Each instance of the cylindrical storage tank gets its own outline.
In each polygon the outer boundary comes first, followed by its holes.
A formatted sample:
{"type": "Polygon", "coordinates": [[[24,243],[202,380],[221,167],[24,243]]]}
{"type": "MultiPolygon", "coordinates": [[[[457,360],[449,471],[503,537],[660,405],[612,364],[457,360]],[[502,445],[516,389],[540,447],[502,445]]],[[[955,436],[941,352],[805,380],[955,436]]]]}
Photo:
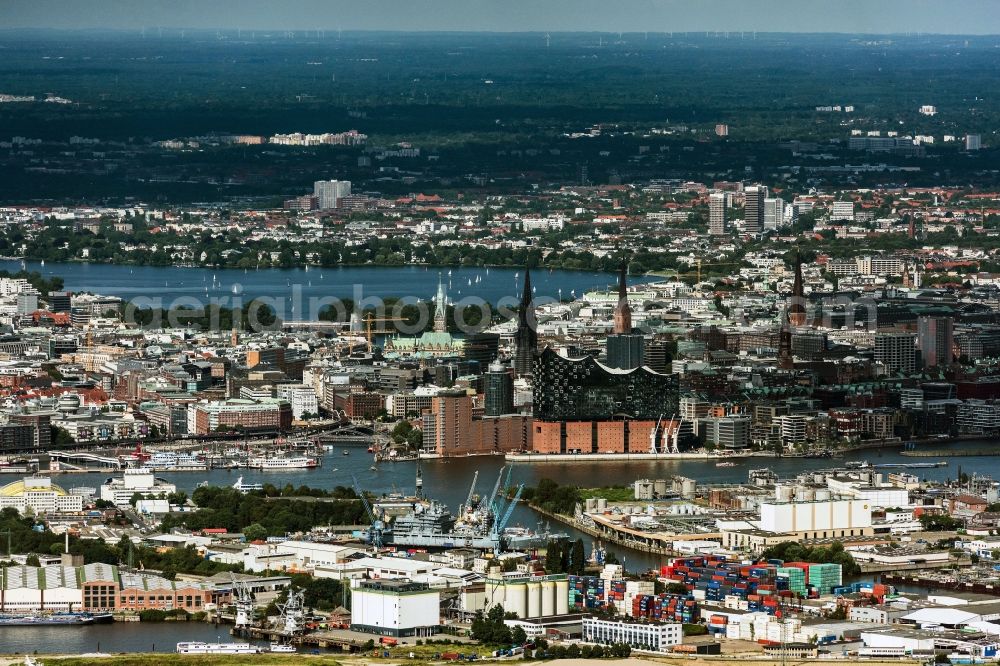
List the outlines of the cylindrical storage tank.
{"type": "Polygon", "coordinates": [[[538,582],[531,582],[527,584],[527,613],[526,618],[536,618],[541,616],[541,584],[538,582]]]}
{"type": "Polygon", "coordinates": [[[556,593],[555,614],[560,615],[567,614],[569,610],[568,596],[569,592],[569,584],[568,580],[560,580],[555,582],[556,588],[556,593]]]}
{"type": "Polygon", "coordinates": [[[523,583],[518,584],[508,584],[506,587],[506,602],[504,606],[505,611],[516,613],[518,618],[524,619],[527,618],[528,605],[527,596],[527,586],[523,583]]]}
{"type": "Polygon", "coordinates": [[[776,500],[782,502],[791,501],[793,494],[793,488],[783,485],[776,485],[775,488],[776,500]]]}
{"type": "Polygon", "coordinates": [[[556,600],[557,593],[555,581],[543,581],[541,584],[541,614],[544,618],[555,614],[556,600]]]}
{"type": "Polygon", "coordinates": [[[693,479],[685,479],[682,483],[682,487],[681,492],[682,498],[686,499],[690,499],[694,498],[696,489],[696,481],[693,479]]]}
{"type": "Polygon", "coordinates": [[[589,513],[594,512],[596,509],[597,503],[596,498],[586,498],[585,503],[585,511],[589,513]]]}
{"type": "Polygon", "coordinates": [[[813,479],[814,483],[821,484],[825,482],[825,475],[821,473],[814,473],[813,475],[813,479]]]}
{"type": "Polygon", "coordinates": [[[653,483],[654,491],[658,496],[662,497],[667,493],[668,489],[667,479],[656,479],[653,483]]]}
{"type": "Polygon", "coordinates": [[[826,501],[830,500],[831,496],[831,491],[828,489],[817,489],[815,493],[815,499],[818,501],[826,501]]]}
{"type": "Polygon", "coordinates": [[[811,501],[815,499],[815,491],[812,487],[806,486],[798,486],[796,494],[796,498],[801,501],[811,501]]]}
{"type": "Polygon", "coordinates": [[[596,503],[596,507],[597,511],[602,512],[606,511],[607,507],[607,502],[606,498],[597,498],[596,503]]]}

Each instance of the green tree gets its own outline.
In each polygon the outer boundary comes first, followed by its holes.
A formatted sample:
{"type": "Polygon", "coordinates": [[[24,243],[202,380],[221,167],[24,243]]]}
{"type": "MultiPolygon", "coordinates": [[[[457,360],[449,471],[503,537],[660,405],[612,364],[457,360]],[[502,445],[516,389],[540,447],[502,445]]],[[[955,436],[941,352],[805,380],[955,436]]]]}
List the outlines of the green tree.
{"type": "Polygon", "coordinates": [[[573,543],[570,555],[570,561],[568,570],[571,574],[578,575],[583,575],[586,564],[586,556],[582,539],[578,539],[573,543]]]}
{"type": "Polygon", "coordinates": [[[267,529],[259,523],[254,523],[249,525],[243,529],[243,534],[247,542],[252,542],[266,540],[268,533],[267,529]]]}

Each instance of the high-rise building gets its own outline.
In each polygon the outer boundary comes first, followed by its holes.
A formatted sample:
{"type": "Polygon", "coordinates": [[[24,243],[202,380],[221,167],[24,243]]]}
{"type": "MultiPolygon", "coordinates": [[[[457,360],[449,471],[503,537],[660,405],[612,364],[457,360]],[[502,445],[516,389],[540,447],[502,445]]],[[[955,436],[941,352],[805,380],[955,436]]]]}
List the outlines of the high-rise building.
{"type": "Polygon", "coordinates": [[[966,151],[976,151],[981,149],[981,135],[977,134],[968,134],[965,138],[965,147],[966,151]]]}
{"type": "Polygon", "coordinates": [[[925,368],[951,365],[954,344],[953,319],[948,317],[923,316],[918,318],[918,333],[917,346],[921,353],[921,360],[925,368]]]}
{"type": "Polygon", "coordinates": [[[677,413],[677,382],[674,376],[656,373],[644,367],[623,371],[610,368],[589,356],[571,359],[558,355],[549,347],[538,353],[533,380],[533,412],[531,447],[533,451],[552,454],[575,453],[648,453],[654,447],[659,451],[677,447],[678,422],[670,418],[677,413]]]}
{"type": "Polygon", "coordinates": [[[463,356],[467,361],[479,363],[479,372],[483,372],[487,366],[498,358],[500,335],[495,333],[478,332],[466,335],[463,347],[463,356]]]}
{"type": "Polygon", "coordinates": [[[313,195],[317,200],[317,205],[319,209],[333,209],[338,207],[338,200],[351,194],[351,181],[328,180],[314,182],[314,191],[313,195]]]}
{"type": "Polygon", "coordinates": [[[65,291],[49,291],[47,298],[50,311],[55,312],[69,313],[71,310],[72,293],[65,291]]]}
{"type": "Polygon", "coordinates": [[[916,334],[900,332],[898,333],[876,333],[875,338],[875,348],[874,353],[875,361],[883,364],[891,374],[902,373],[912,373],[915,369],[916,334]]]}
{"type": "Polygon", "coordinates": [[[606,338],[607,358],[607,366],[622,370],[629,370],[643,366],[645,362],[645,340],[642,334],[628,333],[630,334],[611,334],[606,338]]]}
{"type": "Polygon", "coordinates": [[[779,198],[767,198],[764,202],[764,230],[774,230],[784,226],[785,208],[785,203],[783,199],[779,198]]]}
{"type": "Polygon", "coordinates": [[[659,373],[669,373],[672,359],[670,352],[670,344],[667,340],[659,339],[649,340],[644,342],[643,360],[643,364],[652,370],[659,373]]]}
{"type": "Polygon", "coordinates": [[[745,188],[745,231],[749,234],[759,234],[763,230],[764,212],[764,206],[765,200],[768,196],[768,188],[763,185],[755,185],[745,188]]]}
{"type": "Polygon", "coordinates": [[[515,374],[519,376],[532,375],[538,342],[536,326],[537,324],[529,270],[526,268],[524,288],[518,312],[518,324],[514,339],[515,346],[514,365],[515,374]]]}
{"type": "Polygon", "coordinates": [[[837,201],[832,204],[831,217],[831,221],[854,221],[854,201],[837,201]]]}
{"type": "Polygon", "coordinates": [[[657,419],[664,415],[669,417],[677,412],[677,385],[674,377],[653,372],[645,368],[639,368],[626,372],[615,371],[600,363],[590,356],[572,359],[561,356],[547,346],[537,357],[533,388],[534,392],[533,403],[535,420],[599,420],[620,418],[657,419]]]}
{"type": "Polygon", "coordinates": [[[484,377],[485,386],[484,416],[498,416],[513,413],[514,409],[513,377],[510,369],[500,364],[492,364],[484,377]]]}
{"type": "Polygon", "coordinates": [[[727,199],[727,194],[722,192],[717,193],[712,193],[709,197],[709,233],[712,235],[723,235],[726,233],[727,199]]]}

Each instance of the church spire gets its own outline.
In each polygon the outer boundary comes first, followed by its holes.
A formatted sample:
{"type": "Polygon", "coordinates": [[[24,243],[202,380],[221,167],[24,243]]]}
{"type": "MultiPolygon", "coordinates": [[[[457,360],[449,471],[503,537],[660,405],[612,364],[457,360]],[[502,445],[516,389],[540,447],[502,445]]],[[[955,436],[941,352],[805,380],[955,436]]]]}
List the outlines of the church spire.
{"type": "Polygon", "coordinates": [[[619,275],[618,294],[618,302],[615,308],[613,334],[630,334],[632,330],[631,311],[628,302],[626,276],[627,278],[628,260],[626,256],[622,261],[619,275]]]}
{"type": "Polygon", "coordinates": [[[788,323],[794,327],[802,327],[806,322],[806,318],[807,314],[805,304],[805,299],[802,274],[802,267],[801,254],[798,248],[796,250],[794,269],[794,277],[792,295],[787,310],[788,323]]]}
{"type": "Polygon", "coordinates": [[[515,374],[524,376],[532,374],[534,359],[537,352],[537,335],[533,293],[530,277],[530,271],[526,266],[524,287],[521,298],[518,314],[518,323],[515,335],[515,347],[514,364],[515,374]]]}

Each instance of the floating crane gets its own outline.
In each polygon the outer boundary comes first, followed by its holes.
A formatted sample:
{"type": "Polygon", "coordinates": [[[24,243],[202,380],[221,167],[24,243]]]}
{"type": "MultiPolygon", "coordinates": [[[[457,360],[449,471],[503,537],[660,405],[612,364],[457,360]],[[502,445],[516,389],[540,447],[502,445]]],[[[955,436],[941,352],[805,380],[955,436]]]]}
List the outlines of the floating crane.
{"type": "Polygon", "coordinates": [[[304,621],[304,590],[290,591],[286,602],[277,604],[280,614],[279,622],[282,624],[280,631],[283,635],[291,636],[300,633],[305,630],[304,621]]]}
{"type": "Polygon", "coordinates": [[[248,628],[253,624],[254,614],[254,597],[246,583],[238,579],[231,573],[232,588],[235,610],[235,626],[237,630],[248,628]]]}
{"type": "Polygon", "coordinates": [[[368,516],[371,522],[371,526],[368,532],[368,543],[379,549],[383,546],[383,535],[385,527],[385,523],[381,518],[377,518],[370,503],[361,488],[356,476],[352,475],[354,488],[361,500],[368,516]]]}

